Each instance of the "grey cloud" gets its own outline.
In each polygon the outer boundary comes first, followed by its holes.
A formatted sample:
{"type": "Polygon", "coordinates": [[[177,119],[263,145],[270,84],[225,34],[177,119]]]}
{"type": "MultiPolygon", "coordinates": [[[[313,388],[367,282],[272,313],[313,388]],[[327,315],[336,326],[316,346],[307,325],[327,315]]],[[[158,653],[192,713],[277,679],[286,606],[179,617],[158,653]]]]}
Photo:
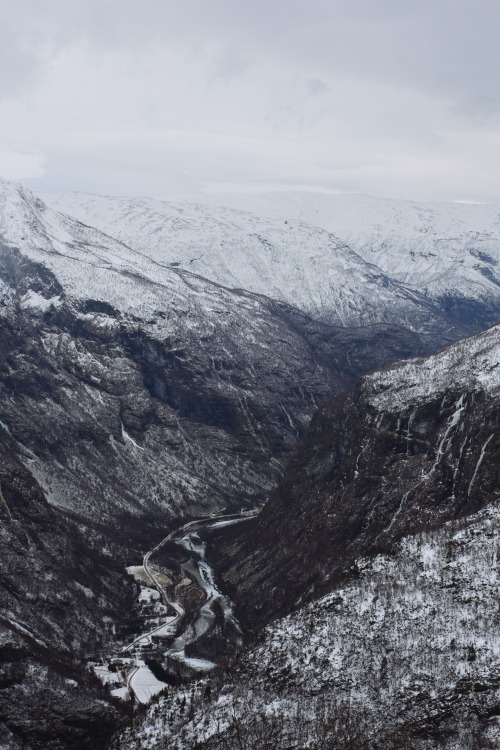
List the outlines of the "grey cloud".
{"type": "Polygon", "coordinates": [[[309,94],[315,96],[324,94],[329,91],[329,86],[320,78],[315,77],[313,78],[308,78],[306,82],[306,87],[309,94]]]}
{"type": "Polygon", "coordinates": [[[250,59],[241,54],[241,51],[233,47],[226,47],[218,54],[213,58],[213,72],[215,78],[231,78],[240,76],[248,67],[251,63],[250,59]]]}
{"type": "Polygon", "coordinates": [[[146,192],[149,178],[152,191],[171,192],[174,181],[183,189],[197,189],[206,182],[290,182],[339,189],[392,192],[407,190],[410,197],[433,191],[450,198],[458,179],[463,196],[471,184],[475,193],[500,198],[500,182],[493,172],[496,158],[486,159],[485,130],[496,135],[487,142],[490,154],[500,154],[500,96],[497,92],[500,46],[497,42],[500,8],[497,0],[426,0],[410,3],[397,0],[304,0],[236,2],[232,0],[146,0],[20,0],[5,7],[0,32],[0,97],[17,98],[33,120],[31,124],[11,113],[0,124],[0,148],[47,155],[47,181],[76,188],[118,190],[146,192]],[[176,152],[178,131],[200,131],[199,143],[176,152]],[[168,156],[150,157],[150,129],[154,126],[168,156]],[[249,154],[245,140],[235,146],[234,139],[244,134],[253,145],[249,154]],[[473,170],[486,169],[483,186],[473,170]],[[270,161],[277,142],[284,153],[270,161]],[[112,134],[107,152],[100,140],[112,134]],[[59,127],[67,134],[62,145],[57,135],[59,127]],[[69,75],[74,64],[74,82],[69,75]]]}
{"type": "MultiPolygon", "coordinates": [[[[146,4],[132,0],[79,0],[69,3],[65,0],[24,0],[19,7],[3,11],[7,23],[24,19],[28,28],[38,28],[52,46],[62,46],[76,39],[85,39],[89,45],[104,49],[137,49],[149,44],[168,44],[170,40],[197,37],[221,42],[224,48],[214,63],[217,74],[237,74],[246,66],[249,57],[276,58],[290,65],[321,67],[323,79],[342,71],[405,86],[409,85],[450,98],[453,105],[473,114],[482,108],[487,113],[498,110],[499,101],[490,94],[496,88],[500,57],[500,46],[497,39],[500,16],[500,7],[496,0],[422,0],[418,3],[406,3],[399,0],[352,0],[348,3],[328,0],[288,0],[287,4],[256,0],[252,3],[236,3],[225,0],[185,0],[181,3],[170,0],[149,0],[146,4]]],[[[3,53],[3,59],[13,53],[11,76],[33,67],[32,51],[17,48],[3,53]]]]}
{"type": "Polygon", "coordinates": [[[41,61],[41,56],[25,37],[18,34],[16,29],[7,20],[0,25],[0,98],[13,97],[21,88],[31,85],[37,80],[41,61]]]}

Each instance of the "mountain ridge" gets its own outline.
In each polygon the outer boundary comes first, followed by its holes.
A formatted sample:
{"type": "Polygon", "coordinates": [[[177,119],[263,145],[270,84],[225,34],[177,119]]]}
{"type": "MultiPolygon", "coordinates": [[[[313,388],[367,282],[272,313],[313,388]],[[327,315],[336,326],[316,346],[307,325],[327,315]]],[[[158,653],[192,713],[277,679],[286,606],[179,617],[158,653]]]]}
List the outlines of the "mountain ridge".
{"type": "Polygon", "coordinates": [[[43,195],[51,206],[117,237],[126,244],[164,264],[191,271],[229,288],[242,288],[293,304],[317,320],[347,326],[381,322],[400,323],[412,329],[452,338],[454,326],[466,333],[496,322],[500,314],[500,291],[493,282],[477,272],[473,279],[467,278],[465,288],[451,286],[434,295],[422,293],[422,278],[416,278],[412,284],[394,274],[393,259],[382,270],[373,258],[364,258],[360,249],[348,239],[310,224],[278,218],[267,218],[239,210],[196,204],[72,193],[67,195],[43,195]],[[459,310],[462,298],[477,306],[477,320],[467,320],[471,310],[459,310]],[[455,308],[443,300],[446,291],[457,296],[455,308]]]}
{"type": "MultiPolygon", "coordinates": [[[[324,231],[233,211],[167,204],[156,225],[150,223],[153,202],[111,204],[133,214],[135,231],[149,223],[140,249],[52,208],[21,186],[0,182],[0,302],[2,361],[0,369],[0,435],[42,504],[58,520],[63,547],[85,537],[85,555],[100,547],[106,553],[98,580],[119,582],[121,568],[136,563],[177,524],[226,509],[236,511],[260,503],[280,484],[256,521],[246,520],[246,534],[236,524],[213,533],[210,554],[249,631],[259,629],[274,618],[312,602],[358,576],[363,555],[392,554],[402,538],[418,529],[441,527],[450,519],[477,513],[495,493],[497,438],[498,327],[460,342],[428,358],[388,365],[395,360],[424,354],[483,325],[496,313],[495,283],[483,273],[487,298],[453,296],[447,304],[386,274],[324,231]],[[163,253],[162,243],[169,238],[171,253],[186,252],[187,259],[202,240],[217,247],[206,263],[228,280],[227,268],[217,268],[221,236],[234,250],[233,261],[258,248],[253,270],[287,291],[278,299],[204,278],[163,253]],[[337,326],[300,310],[322,275],[327,279],[319,311],[329,309],[337,326]],[[278,268],[294,258],[301,260],[293,271],[298,280],[306,266],[312,269],[307,290],[299,289],[278,268]],[[335,308],[340,299],[352,321],[368,325],[344,325],[335,308]],[[330,277],[322,273],[333,252],[336,265],[330,277]],[[160,241],[148,251],[154,227],[160,227],[160,241]]],[[[56,670],[29,672],[30,655],[22,652],[19,686],[7,688],[36,695],[37,685],[60,685],[56,670]]],[[[60,729],[48,710],[45,735],[23,721],[16,736],[37,749],[60,729]]],[[[59,602],[57,587],[37,566],[29,585],[43,589],[48,601],[59,602]]],[[[94,627],[117,633],[123,622],[96,607],[94,627]]],[[[108,699],[97,712],[110,731],[120,721],[108,699]]],[[[16,473],[13,468],[1,483],[7,510],[16,473]]],[[[85,747],[90,735],[75,733],[75,750],[85,747]]],[[[9,645],[13,629],[3,622],[2,636],[9,645]]],[[[8,511],[0,504],[3,528],[9,529],[8,511]]],[[[1,538],[3,555],[9,554],[9,534],[1,538]]],[[[19,589],[30,568],[20,568],[19,589]]],[[[21,700],[16,710],[19,717],[29,704],[21,700]]],[[[468,254],[487,268],[492,261],[468,254]]],[[[85,600],[76,599],[73,611],[77,615],[85,600]]],[[[134,608],[123,616],[132,625],[134,608]]],[[[62,658],[54,642],[53,659],[62,658]]],[[[61,694],[72,695],[69,682],[61,694]]],[[[84,662],[91,651],[82,646],[84,662]]],[[[28,613],[18,620],[28,625],[28,613]]]]}
{"type": "MultiPolygon", "coordinates": [[[[261,502],[281,475],[318,405],[332,394],[345,390],[360,374],[390,360],[429,350],[435,339],[390,323],[348,328],[315,321],[299,309],[256,293],[230,289],[176,268],[166,268],[115,239],[50,208],[24,188],[5,182],[0,183],[0,341],[3,357],[0,367],[0,435],[29,481],[60,534],[54,549],[66,547],[72,561],[75,540],[85,538],[83,558],[104,550],[103,572],[97,575],[96,588],[110,580],[124,591],[125,567],[139,564],[143,554],[183,521],[228,509],[237,511],[261,502]]],[[[36,699],[40,690],[49,697],[59,694],[62,707],[70,701],[74,685],[62,682],[55,666],[64,658],[63,644],[51,643],[52,665],[40,672],[24,649],[13,667],[11,650],[2,651],[2,664],[20,678],[2,693],[3,701],[18,696],[15,709],[7,711],[9,732],[31,750],[47,747],[48,738],[60,750],[69,740],[59,721],[58,704],[36,699]],[[28,718],[39,711],[46,717],[38,728],[28,718]]],[[[16,585],[19,590],[40,588],[49,604],[47,623],[53,617],[53,631],[70,638],[72,619],[86,621],[89,598],[77,588],[80,598],[65,603],[64,628],[58,620],[60,577],[51,573],[53,558],[44,556],[42,566],[22,566],[16,585]]],[[[110,732],[124,716],[99,689],[88,677],[85,716],[91,716],[96,695],[95,718],[71,735],[75,750],[85,748],[101,726],[110,732]]],[[[93,627],[118,639],[112,648],[120,650],[122,627],[134,625],[135,608],[121,599],[114,614],[95,606],[93,627]]],[[[0,536],[1,559],[17,561],[10,548],[12,536],[0,536]]],[[[85,666],[93,655],[86,643],[74,648],[85,666]]],[[[9,501],[10,484],[17,480],[13,470],[2,483],[3,496],[9,501]]],[[[10,625],[0,621],[0,633],[8,647],[12,639],[10,625]]],[[[0,593],[9,602],[9,581],[0,581],[0,593]]],[[[18,618],[23,625],[37,612],[35,607],[18,618]]],[[[39,531],[42,546],[50,543],[46,530],[39,531]]],[[[1,518],[2,529],[9,526],[9,518],[1,518]]],[[[28,627],[42,641],[45,634],[28,627]]]]}

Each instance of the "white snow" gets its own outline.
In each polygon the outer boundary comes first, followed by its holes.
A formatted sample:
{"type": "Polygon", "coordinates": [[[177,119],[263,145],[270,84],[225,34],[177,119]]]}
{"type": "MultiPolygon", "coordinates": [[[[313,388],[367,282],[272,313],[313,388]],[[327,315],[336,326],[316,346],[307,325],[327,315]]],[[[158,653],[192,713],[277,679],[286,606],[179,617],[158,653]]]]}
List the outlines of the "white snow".
{"type": "Polygon", "coordinates": [[[173,650],[169,650],[168,653],[169,657],[180,662],[186,666],[200,672],[211,672],[217,665],[213,662],[208,660],[186,656],[184,652],[173,650]]]}
{"type": "Polygon", "coordinates": [[[112,671],[105,665],[98,664],[100,665],[94,665],[93,670],[96,675],[104,685],[121,685],[122,680],[120,674],[116,671],[112,671]]]}
{"type": "Polygon", "coordinates": [[[139,602],[150,602],[154,600],[160,600],[160,595],[158,591],[152,588],[142,587],[139,594],[139,602]]]}
{"type": "Polygon", "coordinates": [[[111,695],[115,697],[125,701],[130,700],[130,693],[127,687],[121,687],[119,688],[115,688],[110,691],[111,695]]]}
{"type": "MultiPolygon", "coordinates": [[[[500,280],[497,268],[500,258],[500,204],[470,205],[451,203],[422,203],[357,195],[331,195],[297,192],[260,194],[205,194],[168,196],[166,200],[132,199],[76,193],[43,196],[49,205],[95,226],[142,252],[150,253],[153,246],[159,257],[227,285],[241,286],[280,298],[271,282],[274,273],[282,295],[303,309],[318,309],[327,280],[321,276],[335,272],[338,281],[345,280],[353,266],[352,250],[390,276],[433,298],[449,292],[475,297],[499,294],[495,287],[500,280]],[[336,250],[330,250],[330,261],[310,245],[315,236],[317,248],[321,248],[320,233],[311,231],[313,227],[335,235],[336,250]],[[275,243],[276,233],[268,232],[272,220],[275,226],[280,223],[289,243],[285,251],[275,243]],[[253,225],[249,214],[253,214],[254,242],[244,241],[241,252],[235,247],[234,232],[249,234],[253,225]],[[305,242],[305,224],[310,224],[310,240],[305,242]],[[282,268],[285,253],[289,260],[289,269],[282,268]],[[304,281],[300,285],[294,280],[296,271],[304,281]],[[302,257],[295,247],[304,246],[302,257]],[[248,256],[259,259],[254,266],[248,256]]],[[[340,322],[349,322],[353,316],[345,299],[335,294],[328,301],[340,322]]]]}
{"type": "Polygon", "coordinates": [[[133,670],[129,679],[129,687],[136,697],[139,702],[144,704],[148,704],[152,698],[166,688],[166,684],[158,680],[147,666],[142,661],[138,661],[136,666],[133,670]]]}
{"type": "Polygon", "coordinates": [[[6,432],[10,435],[11,435],[11,432],[9,426],[4,422],[0,420],[0,427],[6,432]]]}
{"type": "MultiPolygon", "coordinates": [[[[422,359],[418,358],[386,368],[364,379],[363,386],[370,402],[379,409],[399,413],[422,401],[429,400],[433,394],[446,392],[447,387],[472,392],[497,393],[500,387],[500,326],[496,326],[469,339],[465,339],[428,358],[422,359]]],[[[448,431],[457,425],[464,408],[463,401],[459,401],[448,425],[448,431]]]]}
{"type": "Polygon", "coordinates": [[[48,648],[47,644],[36,636],[33,632],[24,625],[18,621],[11,617],[1,615],[0,620],[3,620],[11,625],[16,632],[23,636],[26,636],[31,639],[44,648],[48,648]]]}
{"type": "Polygon", "coordinates": [[[62,303],[60,296],[55,296],[47,299],[38,293],[30,289],[21,299],[21,308],[33,308],[44,312],[53,307],[59,307],[62,303]]]}
{"type": "MultiPolygon", "coordinates": [[[[145,198],[130,198],[71,193],[60,195],[44,194],[43,199],[53,208],[66,213],[115,237],[137,252],[142,269],[149,258],[155,263],[159,274],[175,269],[187,270],[230,288],[241,288],[287,302],[318,318],[344,326],[385,321],[416,327],[416,316],[430,314],[428,309],[422,310],[418,294],[423,280],[417,278],[418,286],[413,292],[391,282],[392,270],[379,268],[370,257],[367,261],[361,257],[362,248],[339,237],[334,220],[329,231],[300,221],[287,222],[281,218],[261,216],[239,210],[184,202],[168,202],[145,198]]],[[[473,281],[475,292],[500,297],[500,290],[472,267],[473,281]]],[[[137,264],[138,259],[135,255],[130,261],[137,264]]],[[[472,266],[479,261],[474,257],[472,266]]]]}
{"type": "Polygon", "coordinates": [[[488,445],[494,435],[492,433],[487,439],[481,449],[480,455],[475,468],[474,473],[471,479],[468,490],[468,494],[469,496],[476,480],[477,475],[483,460],[488,445]]]}
{"type": "MultiPolygon", "coordinates": [[[[294,614],[271,623],[242,656],[213,701],[198,700],[192,721],[175,717],[185,727],[172,732],[172,697],[149,709],[122,746],[128,750],[159,750],[168,735],[171,750],[184,750],[219,733],[238,716],[242,722],[270,711],[281,717],[295,717],[298,704],[311,718],[328,703],[360,707],[376,731],[406,717],[418,717],[419,700],[423,700],[424,714],[432,699],[451,705],[457,694],[475,700],[471,686],[481,682],[494,688],[480,695],[480,702],[491,694],[493,702],[500,669],[500,640],[497,624],[499,578],[495,562],[500,538],[500,510],[494,505],[469,518],[447,523],[441,530],[423,533],[402,541],[396,555],[357,560],[360,578],[311,603],[294,614]]],[[[472,747],[467,741],[450,745],[457,750],[472,747]]]]}
{"type": "Polygon", "coordinates": [[[128,441],[134,445],[134,447],[138,448],[139,450],[143,450],[143,448],[137,444],[137,443],[132,437],[126,430],[122,421],[121,426],[122,435],[123,439],[128,441]]]}
{"type": "Polygon", "coordinates": [[[138,566],[129,566],[125,568],[128,574],[134,577],[134,579],[141,583],[144,582],[146,575],[143,565],[138,566]]]}

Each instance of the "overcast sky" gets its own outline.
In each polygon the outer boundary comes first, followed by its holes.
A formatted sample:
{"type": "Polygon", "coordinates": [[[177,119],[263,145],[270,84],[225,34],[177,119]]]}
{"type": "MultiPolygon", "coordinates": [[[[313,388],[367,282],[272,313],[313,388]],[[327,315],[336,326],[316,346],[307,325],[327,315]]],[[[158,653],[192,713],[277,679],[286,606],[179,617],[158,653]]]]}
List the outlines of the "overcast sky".
{"type": "Polygon", "coordinates": [[[358,192],[423,200],[500,201],[500,3],[496,0],[251,0],[15,0],[3,0],[0,30],[0,174],[41,190],[153,195],[216,190],[304,189],[331,192],[358,192]]]}

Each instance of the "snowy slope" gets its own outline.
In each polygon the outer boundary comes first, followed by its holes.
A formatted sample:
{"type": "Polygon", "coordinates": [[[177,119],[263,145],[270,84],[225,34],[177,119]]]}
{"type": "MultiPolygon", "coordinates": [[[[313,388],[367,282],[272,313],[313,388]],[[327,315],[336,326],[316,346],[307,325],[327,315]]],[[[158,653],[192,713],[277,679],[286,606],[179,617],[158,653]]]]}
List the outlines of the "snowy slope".
{"type": "Polygon", "coordinates": [[[101,522],[119,512],[169,516],[221,504],[223,493],[234,500],[262,490],[281,469],[274,439],[290,450],[310,418],[318,398],[324,398],[335,385],[328,367],[316,360],[307,341],[284,320],[285,314],[265,300],[231,292],[200,278],[166,267],[92,228],[52,210],[16,184],[0,182],[0,288],[4,331],[15,374],[0,383],[7,391],[27,380],[16,401],[4,399],[1,419],[30,458],[30,471],[35,472],[53,503],[90,518],[98,511],[101,522]],[[27,416],[39,414],[35,428],[27,416]],[[26,347],[33,355],[26,368],[26,347]],[[273,428],[273,410],[278,421],[273,428]],[[39,394],[44,388],[46,403],[39,394]]]}
{"type": "Polygon", "coordinates": [[[500,237],[500,204],[481,204],[422,202],[378,197],[360,194],[331,194],[296,191],[257,193],[203,193],[170,195],[161,200],[220,206],[253,213],[257,215],[305,222],[342,236],[365,237],[378,234],[382,236],[395,235],[411,240],[427,235],[433,237],[457,237],[475,233],[496,239],[500,237]]]}
{"type": "Polygon", "coordinates": [[[353,194],[339,195],[290,191],[284,192],[225,194],[204,194],[171,196],[171,200],[215,206],[224,206],[278,219],[305,222],[333,233],[369,262],[374,263],[393,278],[416,287],[434,299],[447,294],[461,294],[470,298],[496,293],[492,287],[500,283],[498,264],[500,260],[500,204],[477,205],[453,203],[423,203],[353,194]]]}
{"type": "Polygon", "coordinates": [[[498,398],[500,394],[500,327],[496,326],[476,336],[460,341],[429,358],[420,358],[391,366],[368,377],[364,381],[363,386],[368,402],[380,411],[384,410],[396,414],[406,413],[410,409],[415,410],[418,406],[434,397],[436,393],[461,390],[465,393],[477,393],[482,392],[489,398],[498,398]]]}
{"type": "MultiPolygon", "coordinates": [[[[231,291],[193,275],[163,266],[98,231],[50,209],[28,191],[5,181],[0,183],[0,553],[2,565],[0,580],[0,746],[5,739],[4,720],[14,732],[10,747],[77,747],[67,739],[75,734],[89,747],[99,748],[120,717],[88,679],[74,681],[76,669],[123,625],[134,626],[134,611],[127,612],[123,565],[140,561],[140,553],[162,539],[176,519],[206,515],[229,506],[240,508],[255,503],[274,485],[318,403],[350,381],[344,369],[345,349],[361,339],[369,370],[375,358],[393,359],[403,343],[406,356],[420,347],[419,337],[399,329],[387,330],[390,358],[378,344],[374,352],[365,330],[353,333],[314,323],[296,310],[263,297],[231,291]],[[105,551],[111,571],[101,570],[96,548],[105,551]],[[84,528],[85,538],[76,533],[76,526],[84,528]]],[[[150,690],[152,676],[143,669],[138,672],[139,693],[150,690]]]]}
{"type": "MultiPolygon", "coordinates": [[[[60,195],[44,195],[44,200],[53,207],[118,239],[161,266],[185,269],[230,288],[241,288],[293,304],[317,319],[347,326],[380,322],[396,322],[420,331],[436,327],[444,331],[449,324],[443,322],[441,310],[430,305],[416,289],[407,290],[372,263],[368,263],[336,236],[309,224],[260,217],[238,210],[191,204],[173,203],[144,198],[109,197],[78,193],[60,195]]],[[[480,287],[475,296],[491,294],[480,287]]],[[[500,290],[496,290],[495,302],[500,300],[500,290]]]]}
{"type": "Polygon", "coordinates": [[[213,552],[218,561],[218,573],[235,596],[241,616],[250,628],[289,611],[291,606],[325,590],[328,581],[339,581],[356,558],[370,550],[389,545],[419,528],[438,526],[454,516],[471,514],[495,497],[498,483],[496,464],[500,441],[496,416],[500,399],[500,326],[496,326],[430,357],[399,363],[361,379],[355,390],[324,405],[316,415],[307,434],[275,494],[264,507],[258,521],[242,530],[239,538],[220,542],[213,552]]]}

